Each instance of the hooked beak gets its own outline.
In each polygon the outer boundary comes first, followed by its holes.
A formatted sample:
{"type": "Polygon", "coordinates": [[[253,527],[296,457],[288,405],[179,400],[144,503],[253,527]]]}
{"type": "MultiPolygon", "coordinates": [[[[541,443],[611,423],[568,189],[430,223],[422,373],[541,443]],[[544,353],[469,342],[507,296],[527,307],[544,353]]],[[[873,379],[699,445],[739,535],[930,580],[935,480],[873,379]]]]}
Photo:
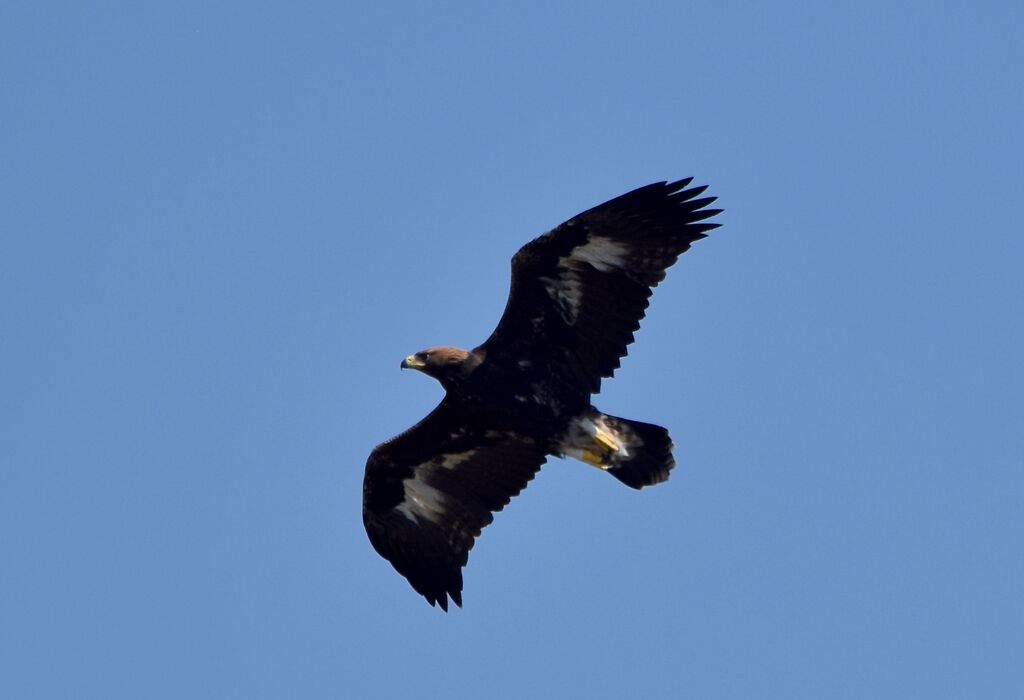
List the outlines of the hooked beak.
{"type": "Polygon", "coordinates": [[[400,369],[421,369],[426,366],[426,363],[421,360],[417,359],[415,355],[410,355],[403,360],[400,365],[400,369]]]}

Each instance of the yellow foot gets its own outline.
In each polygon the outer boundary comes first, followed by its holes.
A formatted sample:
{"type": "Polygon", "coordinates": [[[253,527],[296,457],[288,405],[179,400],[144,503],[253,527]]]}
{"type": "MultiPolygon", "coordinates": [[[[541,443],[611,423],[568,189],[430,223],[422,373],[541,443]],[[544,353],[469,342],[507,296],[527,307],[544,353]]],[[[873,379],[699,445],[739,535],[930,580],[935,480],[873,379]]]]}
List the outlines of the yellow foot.
{"type": "Polygon", "coordinates": [[[608,452],[612,453],[619,452],[620,446],[614,435],[599,427],[595,434],[595,439],[599,446],[608,452]]]}

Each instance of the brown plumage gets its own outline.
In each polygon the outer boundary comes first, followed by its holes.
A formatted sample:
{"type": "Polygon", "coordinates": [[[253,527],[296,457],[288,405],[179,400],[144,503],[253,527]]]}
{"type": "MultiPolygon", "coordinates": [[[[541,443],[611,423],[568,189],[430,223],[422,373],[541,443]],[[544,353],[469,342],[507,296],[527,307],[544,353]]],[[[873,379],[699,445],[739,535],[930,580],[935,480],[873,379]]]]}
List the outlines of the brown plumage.
{"type": "Polygon", "coordinates": [[[619,365],[645,313],[651,292],[680,255],[717,225],[705,221],[722,210],[706,208],[715,198],[699,196],[706,187],[687,188],[691,179],[642,187],[580,214],[524,246],[513,258],[511,291],[505,311],[492,336],[472,351],[446,347],[431,348],[407,357],[401,364],[436,378],[447,392],[435,411],[411,429],[376,448],[369,457],[364,478],[363,519],[372,545],[430,602],[447,610],[449,598],[461,607],[462,571],[476,537],[503,507],[526,486],[549,455],[574,457],[606,471],[634,489],[666,480],[674,464],[668,432],[660,426],[609,416],[592,407],[590,398],[619,365]]]}

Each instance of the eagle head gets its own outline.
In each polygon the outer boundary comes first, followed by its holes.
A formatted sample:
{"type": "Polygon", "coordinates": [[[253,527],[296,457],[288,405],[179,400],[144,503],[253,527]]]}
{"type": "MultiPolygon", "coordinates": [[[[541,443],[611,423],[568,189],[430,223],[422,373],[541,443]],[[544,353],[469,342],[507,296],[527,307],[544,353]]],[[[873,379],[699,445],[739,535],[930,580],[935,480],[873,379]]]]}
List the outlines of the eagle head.
{"type": "Polygon", "coordinates": [[[434,347],[416,353],[405,358],[401,363],[400,367],[418,370],[438,380],[446,388],[455,385],[471,371],[479,362],[479,358],[473,353],[454,347],[434,347]]]}

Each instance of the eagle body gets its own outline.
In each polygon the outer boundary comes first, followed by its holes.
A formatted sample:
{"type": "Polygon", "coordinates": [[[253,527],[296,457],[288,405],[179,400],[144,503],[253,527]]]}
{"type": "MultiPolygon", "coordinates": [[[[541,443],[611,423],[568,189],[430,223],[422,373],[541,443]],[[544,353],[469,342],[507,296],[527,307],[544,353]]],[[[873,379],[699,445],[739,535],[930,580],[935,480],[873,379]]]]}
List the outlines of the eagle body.
{"type": "Polygon", "coordinates": [[[664,427],[608,415],[591,405],[591,398],[618,367],[645,313],[651,293],[680,254],[718,225],[705,221],[722,210],[706,208],[715,198],[699,196],[706,187],[687,188],[691,179],[648,185],[587,210],[525,245],[513,256],[510,297],[498,326],[485,342],[471,350],[436,346],[407,357],[401,364],[438,379],[447,395],[419,424],[374,449],[366,464],[363,494],[363,519],[371,544],[429,602],[447,610],[449,598],[461,607],[462,571],[477,536],[501,509],[529,483],[548,456],[570,457],[602,469],[634,489],[665,481],[674,465],[671,438],[664,427]]]}

